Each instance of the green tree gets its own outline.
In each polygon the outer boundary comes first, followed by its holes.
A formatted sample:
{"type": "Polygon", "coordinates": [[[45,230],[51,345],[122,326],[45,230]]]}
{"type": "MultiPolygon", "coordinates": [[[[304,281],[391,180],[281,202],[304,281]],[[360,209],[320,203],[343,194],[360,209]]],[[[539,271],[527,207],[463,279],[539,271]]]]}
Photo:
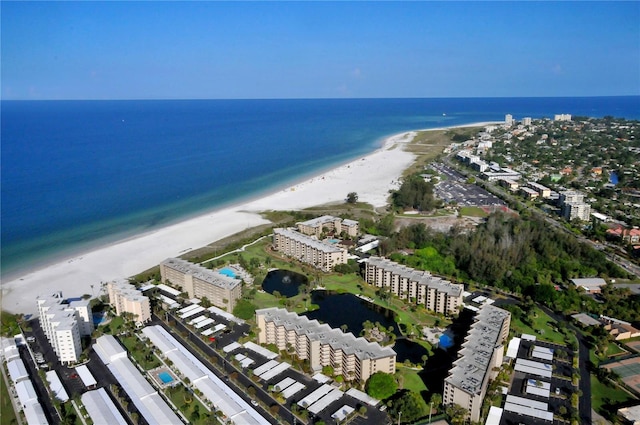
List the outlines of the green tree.
{"type": "Polygon", "coordinates": [[[420,394],[409,390],[405,390],[392,400],[389,412],[392,417],[399,419],[403,422],[413,422],[427,415],[428,413],[428,408],[424,400],[420,394]],[[401,418],[400,416],[400,412],[402,412],[401,418]]]}
{"type": "Polygon", "coordinates": [[[355,192],[351,192],[347,195],[346,202],[352,204],[353,204],[357,203],[358,199],[358,194],[355,192]]]}
{"type": "Polygon", "coordinates": [[[397,390],[397,383],[395,379],[392,375],[381,372],[375,372],[368,380],[366,384],[366,393],[375,398],[381,400],[391,397],[397,390]]]}
{"type": "Polygon", "coordinates": [[[445,410],[446,413],[449,418],[450,422],[454,425],[461,425],[465,422],[468,412],[465,408],[457,404],[452,404],[454,405],[447,406],[445,410]]]}

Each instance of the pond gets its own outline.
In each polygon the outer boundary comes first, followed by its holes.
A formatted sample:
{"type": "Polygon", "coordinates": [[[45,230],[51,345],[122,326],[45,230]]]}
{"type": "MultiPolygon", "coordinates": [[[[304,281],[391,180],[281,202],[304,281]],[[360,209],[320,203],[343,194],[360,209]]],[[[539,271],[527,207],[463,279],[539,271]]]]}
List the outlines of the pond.
{"type": "Polygon", "coordinates": [[[288,298],[297,295],[299,292],[299,287],[302,285],[308,285],[308,278],[301,274],[292,271],[279,269],[275,270],[269,271],[262,283],[262,287],[265,292],[272,294],[276,291],[281,295],[288,298]]]}
{"type": "Polygon", "coordinates": [[[368,320],[373,323],[377,322],[386,328],[392,327],[394,334],[398,337],[393,348],[397,355],[397,362],[401,363],[408,360],[414,363],[421,363],[423,355],[427,354],[427,350],[419,344],[402,337],[394,318],[395,313],[388,309],[375,305],[352,294],[339,294],[333,291],[319,290],[313,290],[311,296],[312,303],[318,305],[319,309],[303,314],[310,319],[316,319],[322,323],[326,323],[333,328],[339,328],[343,325],[347,325],[347,331],[358,337],[363,329],[363,323],[368,320]]]}

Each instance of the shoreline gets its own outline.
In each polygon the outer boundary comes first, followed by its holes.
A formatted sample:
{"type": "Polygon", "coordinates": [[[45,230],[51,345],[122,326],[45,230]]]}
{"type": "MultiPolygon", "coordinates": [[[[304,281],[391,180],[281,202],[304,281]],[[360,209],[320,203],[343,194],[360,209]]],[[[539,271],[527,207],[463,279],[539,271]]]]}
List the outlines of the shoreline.
{"type": "Polygon", "coordinates": [[[322,170],[311,177],[307,175],[277,188],[179,221],[154,230],[136,234],[105,245],[94,247],[82,253],[23,272],[17,272],[9,279],[3,277],[2,292],[2,309],[14,313],[34,314],[36,310],[35,300],[38,295],[61,290],[64,296],[75,297],[88,294],[93,297],[100,294],[101,283],[120,278],[126,278],[153,267],[168,257],[177,256],[202,247],[246,229],[271,222],[261,217],[260,212],[272,210],[297,210],[325,204],[343,202],[349,192],[358,192],[359,200],[377,207],[386,205],[390,190],[399,187],[398,177],[416,160],[416,155],[403,149],[421,131],[434,131],[455,128],[486,126],[496,122],[483,122],[421,130],[411,130],[382,138],[379,147],[371,153],[322,170]]]}

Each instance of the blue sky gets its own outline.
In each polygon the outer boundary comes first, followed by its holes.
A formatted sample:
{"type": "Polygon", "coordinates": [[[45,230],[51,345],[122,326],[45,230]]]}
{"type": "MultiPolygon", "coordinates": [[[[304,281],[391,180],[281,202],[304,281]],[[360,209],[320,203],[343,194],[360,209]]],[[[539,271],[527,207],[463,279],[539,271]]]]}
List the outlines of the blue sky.
{"type": "Polygon", "coordinates": [[[1,87],[2,99],[113,99],[409,97],[480,97],[640,95],[640,2],[228,2],[1,2],[2,66],[1,87]]]}

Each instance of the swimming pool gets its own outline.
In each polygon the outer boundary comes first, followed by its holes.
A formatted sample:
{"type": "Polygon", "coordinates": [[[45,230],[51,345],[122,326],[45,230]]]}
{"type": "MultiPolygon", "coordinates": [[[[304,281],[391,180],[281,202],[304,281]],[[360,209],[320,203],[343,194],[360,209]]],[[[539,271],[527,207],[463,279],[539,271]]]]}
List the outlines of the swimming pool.
{"type": "Polygon", "coordinates": [[[336,244],[340,242],[340,240],[338,239],[329,239],[328,242],[332,244],[336,244]]]}
{"type": "Polygon", "coordinates": [[[174,379],[167,371],[158,373],[158,376],[163,383],[166,384],[170,383],[174,381],[174,379]]]}
{"type": "Polygon", "coordinates": [[[226,267],[219,270],[219,273],[225,275],[229,277],[234,278],[236,277],[236,273],[231,269],[226,267]]]}

